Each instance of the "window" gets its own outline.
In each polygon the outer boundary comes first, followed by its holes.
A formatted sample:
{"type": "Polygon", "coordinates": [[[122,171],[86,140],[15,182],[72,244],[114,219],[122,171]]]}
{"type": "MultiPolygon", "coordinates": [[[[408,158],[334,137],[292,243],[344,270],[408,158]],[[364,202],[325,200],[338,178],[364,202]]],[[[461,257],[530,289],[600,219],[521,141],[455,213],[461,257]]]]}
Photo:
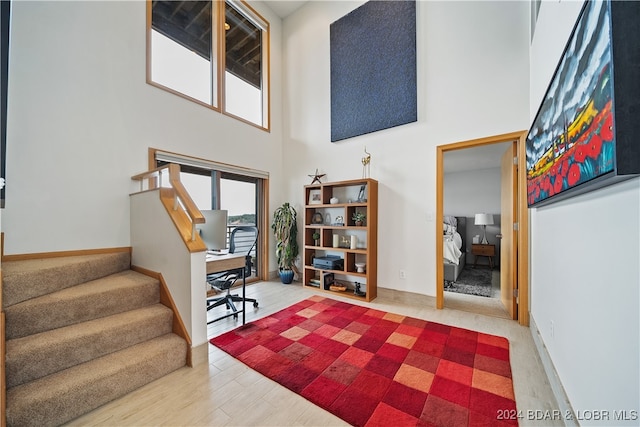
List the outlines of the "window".
{"type": "Polygon", "coordinates": [[[150,153],[150,159],[156,168],[169,163],[179,164],[181,170],[180,179],[198,208],[202,210],[215,209],[223,209],[228,211],[228,234],[238,225],[256,225],[259,230],[258,243],[255,249],[254,271],[251,275],[262,280],[266,280],[268,276],[268,232],[269,228],[267,198],[269,176],[267,172],[224,164],[209,160],[152,149],[150,153]]]}
{"type": "Polygon", "coordinates": [[[248,5],[239,0],[215,1],[147,1],[147,44],[147,82],[151,84],[262,128],[269,131],[269,24],[248,5]]]}

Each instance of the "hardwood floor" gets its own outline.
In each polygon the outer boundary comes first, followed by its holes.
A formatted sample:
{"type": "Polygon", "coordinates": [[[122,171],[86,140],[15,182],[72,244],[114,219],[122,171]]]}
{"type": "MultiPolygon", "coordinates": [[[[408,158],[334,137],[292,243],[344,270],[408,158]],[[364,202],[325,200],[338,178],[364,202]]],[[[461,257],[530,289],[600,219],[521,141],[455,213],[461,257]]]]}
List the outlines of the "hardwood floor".
{"type": "MultiPolygon", "coordinates": [[[[208,355],[208,364],[205,357],[192,368],[182,368],[162,378],[69,423],[75,426],[254,426],[337,426],[347,425],[341,420],[285,388],[259,374],[210,344],[205,344],[208,355]]],[[[510,342],[512,371],[517,406],[523,417],[519,421],[520,425],[563,425],[561,421],[536,420],[526,416],[534,411],[554,411],[557,406],[533,343],[530,330],[510,320],[498,317],[489,308],[486,315],[462,310],[474,310],[473,305],[483,302],[447,296],[445,300],[446,309],[435,310],[435,298],[403,292],[379,288],[378,297],[371,303],[358,302],[336,295],[321,295],[387,311],[506,337],[510,342]]],[[[260,305],[257,310],[248,304],[247,322],[266,316],[314,294],[314,290],[304,289],[297,284],[285,285],[275,281],[257,283],[247,287],[247,297],[258,298],[260,305]]],[[[208,325],[208,336],[212,337],[239,326],[241,322],[228,318],[208,325]]]]}

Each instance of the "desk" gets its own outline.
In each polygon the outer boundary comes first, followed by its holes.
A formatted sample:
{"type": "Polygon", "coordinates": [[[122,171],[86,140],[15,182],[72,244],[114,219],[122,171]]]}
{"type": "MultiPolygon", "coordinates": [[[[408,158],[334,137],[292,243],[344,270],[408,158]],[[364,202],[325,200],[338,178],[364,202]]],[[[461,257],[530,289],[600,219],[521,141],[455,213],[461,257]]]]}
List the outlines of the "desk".
{"type": "MultiPolygon", "coordinates": [[[[242,278],[242,310],[238,310],[242,312],[242,324],[245,325],[245,293],[246,283],[244,271],[246,263],[245,254],[207,255],[206,256],[206,275],[210,274],[236,270],[241,270],[242,278]]],[[[231,313],[217,318],[206,323],[209,324],[216,321],[237,314],[235,313],[231,313]]]]}

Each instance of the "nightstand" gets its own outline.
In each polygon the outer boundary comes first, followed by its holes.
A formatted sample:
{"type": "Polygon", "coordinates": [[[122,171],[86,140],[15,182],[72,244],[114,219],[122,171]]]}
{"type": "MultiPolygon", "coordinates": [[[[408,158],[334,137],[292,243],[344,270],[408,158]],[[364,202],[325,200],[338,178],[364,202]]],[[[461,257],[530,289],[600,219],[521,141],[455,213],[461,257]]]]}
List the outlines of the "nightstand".
{"type": "Polygon", "coordinates": [[[494,268],[493,259],[495,255],[495,245],[489,244],[472,244],[472,253],[474,256],[474,269],[477,263],[477,258],[480,256],[488,257],[489,261],[489,265],[492,270],[494,268]]]}

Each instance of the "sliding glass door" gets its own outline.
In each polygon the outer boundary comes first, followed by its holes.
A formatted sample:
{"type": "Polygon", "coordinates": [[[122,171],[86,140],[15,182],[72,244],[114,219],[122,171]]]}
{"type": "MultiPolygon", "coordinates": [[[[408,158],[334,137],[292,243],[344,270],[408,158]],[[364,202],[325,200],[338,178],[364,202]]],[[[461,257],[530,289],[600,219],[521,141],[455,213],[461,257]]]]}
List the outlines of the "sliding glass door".
{"type": "MultiPolygon", "coordinates": [[[[259,237],[258,242],[252,252],[252,274],[247,280],[252,281],[266,278],[267,272],[262,270],[264,251],[263,237],[264,231],[260,228],[263,223],[265,198],[264,196],[266,183],[262,178],[208,168],[206,164],[196,166],[179,163],[181,168],[180,180],[197,206],[200,210],[221,209],[228,211],[227,240],[235,227],[242,225],[249,225],[259,227],[259,237]]],[[[157,159],[157,166],[162,166],[168,162],[157,159]]]]}

